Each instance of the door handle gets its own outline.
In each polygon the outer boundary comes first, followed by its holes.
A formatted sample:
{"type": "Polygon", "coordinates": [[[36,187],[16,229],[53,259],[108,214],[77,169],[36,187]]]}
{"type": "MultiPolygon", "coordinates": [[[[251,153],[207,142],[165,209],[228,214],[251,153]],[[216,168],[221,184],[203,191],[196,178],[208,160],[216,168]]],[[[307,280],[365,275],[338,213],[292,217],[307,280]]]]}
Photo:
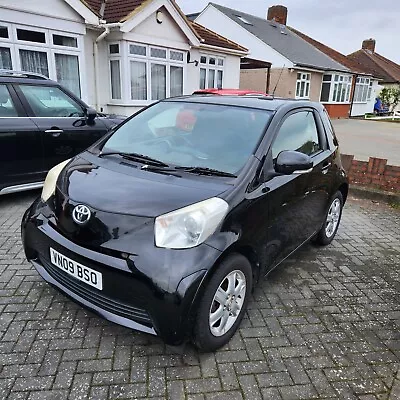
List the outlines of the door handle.
{"type": "Polygon", "coordinates": [[[328,170],[332,164],[330,163],[332,162],[329,162],[327,163],[323,166],[321,170],[323,174],[325,174],[329,171],[328,170]]]}
{"type": "Polygon", "coordinates": [[[50,134],[54,137],[59,137],[63,132],[63,130],[59,129],[48,129],[50,130],[45,130],[45,131],[46,134],[50,134]]]}

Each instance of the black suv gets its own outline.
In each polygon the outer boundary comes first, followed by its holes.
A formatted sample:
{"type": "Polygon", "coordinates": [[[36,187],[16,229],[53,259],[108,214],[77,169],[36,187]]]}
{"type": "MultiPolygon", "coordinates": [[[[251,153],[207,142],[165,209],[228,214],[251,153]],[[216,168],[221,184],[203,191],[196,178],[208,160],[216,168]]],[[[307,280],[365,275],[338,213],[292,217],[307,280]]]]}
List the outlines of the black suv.
{"type": "Polygon", "coordinates": [[[336,235],[348,190],[348,182],[341,163],[338,145],[328,117],[322,105],[313,102],[278,100],[267,97],[195,95],[161,101],[136,114],[78,156],[55,167],[48,174],[41,196],[23,216],[22,237],[26,255],[44,279],[75,300],[114,322],[142,331],[159,335],[169,344],[178,344],[190,337],[201,350],[213,350],[225,344],[231,338],[244,315],[253,285],[304,243],[313,238],[322,245],[328,245],[336,235]]]}
{"type": "Polygon", "coordinates": [[[76,155],[99,139],[112,127],[122,121],[122,117],[99,115],[81,100],[58,83],[50,80],[42,75],[27,72],[7,71],[1,70],[0,76],[0,194],[15,192],[40,187],[43,183],[47,171],[57,164],[76,155]]]}

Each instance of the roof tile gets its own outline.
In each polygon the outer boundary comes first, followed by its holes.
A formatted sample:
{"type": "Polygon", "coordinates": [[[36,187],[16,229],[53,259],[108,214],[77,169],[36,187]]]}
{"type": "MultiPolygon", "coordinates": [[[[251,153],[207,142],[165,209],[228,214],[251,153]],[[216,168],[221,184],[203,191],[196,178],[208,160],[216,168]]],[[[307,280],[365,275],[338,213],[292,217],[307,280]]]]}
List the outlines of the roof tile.
{"type": "Polygon", "coordinates": [[[375,52],[368,51],[368,50],[361,49],[357,51],[348,55],[349,58],[356,61],[369,69],[373,71],[374,75],[382,79],[384,83],[396,83],[400,82],[400,65],[395,63],[392,61],[375,52]]]}
{"type": "Polygon", "coordinates": [[[315,47],[337,62],[343,65],[348,68],[351,72],[364,74],[373,75],[373,71],[367,67],[339,52],[323,44],[299,31],[294,28],[287,26],[290,30],[315,47]]]}

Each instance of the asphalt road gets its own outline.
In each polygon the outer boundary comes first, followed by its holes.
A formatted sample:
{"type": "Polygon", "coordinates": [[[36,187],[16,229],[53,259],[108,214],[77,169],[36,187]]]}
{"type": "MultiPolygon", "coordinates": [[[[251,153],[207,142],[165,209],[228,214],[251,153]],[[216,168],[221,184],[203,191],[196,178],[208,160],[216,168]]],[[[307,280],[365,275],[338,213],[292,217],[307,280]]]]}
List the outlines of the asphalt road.
{"type": "Polygon", "coordinates": [[[247,314],[237,333],[228,345],[215,353],[200,354],[189,345],[181,355],[165,347],[160,339],[115,325],[82,308],[48,285],[25,260],[20,239],[20,222],[23,212],[38,192],[0,197],[0,399],[14,400],[85,399],[217,399],[364,399],[400,399],[400,393],[400,303],[400,211],[381,204],[354,200],[347,202],[338,236],[330,246],[324,248],[307,245],[264,280],[253,293],[247,314]]]}
{"type": "Polygon", "coordinates": [[[336,120],[332,120],[333,125],[340,144],[341,154],[355,155],[355,159],[362,161],[367,161],[370,156],[381,158],[388,159],[388,164],[400,166],[400,123],[369,121],[354,119],[340,119],[336,120]]]}

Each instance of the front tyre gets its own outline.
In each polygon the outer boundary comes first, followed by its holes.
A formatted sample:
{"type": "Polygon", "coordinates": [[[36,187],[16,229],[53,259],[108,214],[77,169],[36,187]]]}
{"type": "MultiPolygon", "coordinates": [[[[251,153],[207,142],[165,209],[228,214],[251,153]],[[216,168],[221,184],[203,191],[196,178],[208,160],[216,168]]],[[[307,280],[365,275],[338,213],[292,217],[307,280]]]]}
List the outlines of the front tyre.
{"type": "Polygon", "coordinates": [[[334,196],[331,202],[323,225],[321,229],[318,233],[316,238],[316,242],[321,245],[327,245],[331,243],[335,236],[337,232],[340,222],[342,213],[343,205],[343,196],[341,192],[337,191],[334,196]]]}
{"type": "Polygon", "coordinates": [[[250,263],[247,258],[239,254],[232,254],[222,261],[208,283],[199,305],[194,330],[194,343],[201,351],[213,351],[223,346],[231,339],[238,327],[243,317],[246,310],[249,297],[252,287],[252,268],[250,263]]]}

